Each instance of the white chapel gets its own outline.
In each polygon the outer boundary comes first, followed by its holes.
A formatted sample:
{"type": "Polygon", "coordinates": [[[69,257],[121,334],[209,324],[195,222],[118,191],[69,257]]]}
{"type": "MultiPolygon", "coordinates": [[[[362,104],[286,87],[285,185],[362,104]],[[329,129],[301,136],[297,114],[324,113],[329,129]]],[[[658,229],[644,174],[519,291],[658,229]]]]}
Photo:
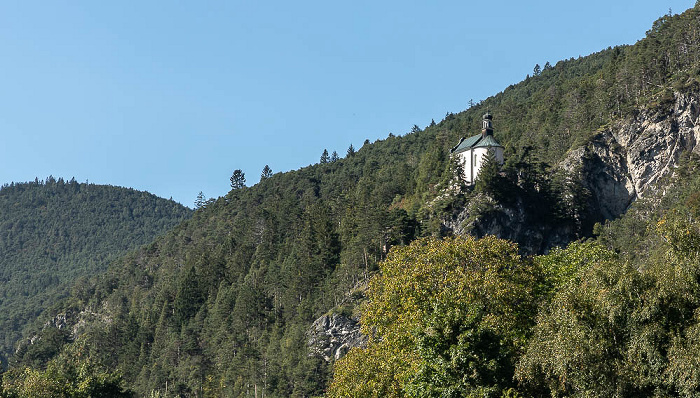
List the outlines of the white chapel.
{"type": "Polygon", "coordinates": [[[483,117],[481,133],[467,138],[462,138],[458,144],[451,151],[452,155],[455,156],[462,166],[464,174],[463,176],[467,184],[472,184],[475,182],[481,167],[490,155],[494,156],[495,160],[501,164],[504,162],[504,147],[499,144],[493,136],[492,116],[488,111],[483,117]]]}

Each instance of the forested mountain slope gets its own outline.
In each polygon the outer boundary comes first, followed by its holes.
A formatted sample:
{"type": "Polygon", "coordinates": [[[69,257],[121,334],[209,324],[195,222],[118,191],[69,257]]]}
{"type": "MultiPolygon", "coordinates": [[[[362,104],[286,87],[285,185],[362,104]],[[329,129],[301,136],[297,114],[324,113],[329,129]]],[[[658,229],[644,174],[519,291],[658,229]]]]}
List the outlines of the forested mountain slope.
{"type": "MultiPolygon", "coordinates": [[[[679,15],[662,17],[637,45],[611,48],[581,59],[562,61],[459,114],[448,114],[442,122],[372,143],[366,142],[358,151],[350,150],[345,158],[271,176],[252,187],[239,188],[197,210],[193,217],[146,247],[119,260],[104,277],[92,279],[73,295],[71,305],[82,314],[76,343],[88,351],[90,359],[109,369],[117,369],[131,388],[146,396],[154,392],[172,396],[312,396],[324,393],[333,365],[309,353],[307,332],[313,320],[345,302],[356,286],[374,274],[392,246],[407,244],[418,237],[446,235],[445,222],[466,207],[476,207],[465,220],[478,220],[499,206],[520,206],[526,220],[537,221],[546,235],[548,226],[571,225],[569,239],[590,235],[594,223],[620,214],[603,214],[595,188],[599,169],[618,180],[613,168],[587,168],[591,147],[607,130],[642,113],[657,114],[681,97],[698,95],[700,43],[700,6],[679,15]],[[462,136],[475,133],[487,108],[494,116],[495,136],[506,148],[507,164],[478,183],[476,189],[456,187],[449,150],[462,136]],[[585,164],[576,165],[576,156],[585,164]]],[[[515,352],[520,348],[531,324],[518,325],[515,352]]],[[[25,354],[17,364],[33,363],[36,358],[25,354]]],[[[506,371],[513,368],[512,357],[504,357],[506,371]]],[[[56,349],[67,342],[56,341],[56,349]]]]}
{"type": "Polygon", "coordinates": [[[365,347],[355,347],[335,365],[334,377],[326,397],[423,397],[427,396],[478,397],[693,397],[700,388],[699,340],[700,277],[700,157],[693,155],[682,158],[673,176],[663,180],[667,189],[655,191],[635,203],[623,217],[596,229],[597,238],[574,243],[541,256],[519,256],[516,244],[490,236],[479,239],[461,236],[440,240],[423,238],[392,251],[370,282],[361,321],[368,340],[365,347]]]}
{"type": "Polygon", "coordinates": [[[143,192],[118,187],[81,183],[50,177],[45,181],[8,184],[0,189],[0,356],[14,352],[15,345],[24,327],[67,295],[77,280],[91,277],[106,270],[109,262],[150,241],[190,216],[192,211],[174,202],[143,192]]]}

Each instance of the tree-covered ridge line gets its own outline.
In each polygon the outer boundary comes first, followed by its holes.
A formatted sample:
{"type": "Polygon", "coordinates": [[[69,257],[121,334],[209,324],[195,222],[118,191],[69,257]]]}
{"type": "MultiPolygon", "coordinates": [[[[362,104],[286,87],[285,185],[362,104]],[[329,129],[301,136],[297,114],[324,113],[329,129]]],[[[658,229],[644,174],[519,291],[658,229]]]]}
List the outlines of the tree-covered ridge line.
{"type": "MultiPolygon", "coordinates": [[[[535,168],[531,179],[517,179],[533,186],[516,188],[530,198],[528,206],[540,204],[536,195],[551,170],[546,166],[558,163],[569,150],[585,143],[608,123],[633,114],[638,107],[665,107],[664,90],[689,90],[699,78],[690,59],[698,54],[695,22],[700,11],[697,7],[681,15],[665,17],[640,45],[610,49],[578,60],[563,61],[465,111],[402,136],[391,136],[349,152],[344,158],[269,176],[250,188],[242,184],[221,198],[205,202],[189,219],[145,247],[116,261],[105,276],[84,281],[75,289],[66,307],[97,315],[82,326],[76,342],[60,338],[39,350],[29,349],[16,359],[15,366],[37,365],[40,369],[44,354],[81,345],[95,365],[121,374],[126,385],[141,395],[194,396],[235,396],[261,394],[268,396],[318,396],[325,392],[334,365],[308,355],[307,331],[313,320],[341,303],[353,287],[378,273],[380,263],[395,249],[419,238],[442,237],[444,219],[473,197],[445,195],[455,176],[447,153],[461,137],[475,131],[486,106],[494,115],[497,140],[506,146],[506,159],[525,160],[519,169],[535,168]],[[646,58],[659,59],[678,43],[687,43],[688,51],[672,62],[646,62],[646,58]],[[637,79],[637,71],[646,71],[652,85],[637,79]],[[614,96],[626,82],[631,91],[614,96]],[[607,112],[611,103],[620,111],[607,112]],[[530,146],[530,158],[524,156],[530,146]]],[[[411,339],[425,349],[423,357],[410,356],[406,369],[422,369],[412,392],[458,387],[452,378],[460,365],[472,363],[475,370],[468,384],[490,394],[521,388],[506,374],[512,372],[533,333],[531,311],[511,311],[509,296],[504,294],[497,314],[476,311],[480,308],[465,300],[457,312],[446,306],[449,296],[437,301],[449,319],[413,319],[410,326],[441,326],[411,339]],[[458,345],[455,352],[470,358],[486,358],[487,364],[465,361],[440,368],[452,346],[430,347],[442,335],[459,338],[461,331],[449,335],[450,321],[460,320],[465,315],[480,334],[463,341],[472,344],[504,344],[493,359],[488,351],[471,352],[458,345]],[[491,327],[501,319],[514,326],[512,335],[501,336],[491,327]],[[430,385],[424,381],[434,376],[445,383],[430,385]]],[[[541,275],[536,272],[545,265],[524,262],[532,270],[524,276],[498,268],[484,288],[510,282],[516,297],[551,297],[579,271],[567,260],[541,275]],[[518,291],[518,277],[543,278],[537,291],[518,291]]],[[[512,254],[512,243],[494,241],[492,245],[512,254]]],[[[610,242],[624,241],[619,234],[601,233],[610,242]]],[[[476,254],[488,241],[470,244],[476,254]]],[[[585,264],[599,261],[592,256],[584,255],[585,264]]],[[[631,251],[630,246],[617,245],[614,250],[631,251]]],[[[554,216],[568,217],[555,207],[554,216]]],[[[485,293],[499,295],[493,288],[485,293]]],[[[614,231],[613,225],[601,231],[614,231]]]]}
{"type": "Polygon", "coordinates": [[[36,179],[32,182],[4,184],[0,189],[0,285],[0,329],[2,336],[0,351],[2,362],[15,351],[17,340],[29,325],[44,311],[51,309],[62,298],[69,296],[71,287],[79,288],[81,281],[105,271],[111,261],[148,242],[190,216],[190,210],[170,200],[162,199],[148,193],[120,187],[84,183],[50,177],[44,180],[36,179]]]}

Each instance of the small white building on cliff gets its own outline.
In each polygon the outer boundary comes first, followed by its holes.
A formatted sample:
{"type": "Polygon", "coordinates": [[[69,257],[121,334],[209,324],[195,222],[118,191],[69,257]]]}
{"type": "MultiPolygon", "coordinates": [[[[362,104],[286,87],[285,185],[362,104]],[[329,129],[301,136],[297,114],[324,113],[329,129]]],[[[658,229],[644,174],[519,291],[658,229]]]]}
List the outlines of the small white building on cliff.
{"type": "Polygon", "coordinates": [[[461,165],[464,173],[463,177],[467,184],[474,184],[481,168],[488,157],[492,155],[502,165],[504,161],[504,147],[499,144],[493,136],[492,115],[487,112],[483,117],[481,134],[474,135],[468,138],[462,138],[457,146],[452,148],[451,153],[461,165]]]}

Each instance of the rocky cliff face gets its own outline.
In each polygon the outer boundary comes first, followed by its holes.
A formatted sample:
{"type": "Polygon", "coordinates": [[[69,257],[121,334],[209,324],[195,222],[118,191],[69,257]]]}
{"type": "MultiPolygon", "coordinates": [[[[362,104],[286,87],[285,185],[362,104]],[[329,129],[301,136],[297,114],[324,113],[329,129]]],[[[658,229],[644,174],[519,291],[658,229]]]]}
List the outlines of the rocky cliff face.
{"type": "MultiPolygon", "coordinates": [[[[683,93],[675,92],[672,100],[652,108],[639,111],[632,117],[617,121],[596,134],[583,146],[571,150],[556,167],[581,175],[583,185],[590,193],[587,216],[593,221],[602,221],[616,218],[623,214],[634,200],[657,189],[663,189],[662,181],[672,174],[682,154],[689,151],[700,154],[700,91],[696,90],[683,93]]],[[[483,212],[484,203],[489,206],[487,199],[477,197],[450,220],[444,222],[445,229],[457,234],[471,234],[477,236],[492,235],[518,242],[523,253],[530,254],[543,253],[555,246],[561,246],[578,237],[573,226],[552,225],[531,223],[521,201],[507,207],[491,202],[489,211],[483,212]]]]}
{"type": "Polygon", "coordinates": [[[514,204],[507,206],[497,203],[488,196],[481,194],[475,197],[451,219],[444,221],[443,226],[447,232],[457,235],[470,235],[480,238],[488,235],[492,235],[518,243],[520,252],[525,255],[539,254],[548,252],[551,248],[564,245],[577,238],[575,225],[540,222],[535,222],[529,214],[521,198],[517,199],[514,204]]]}
{"type": "Polygon", "coordinates": [[[319,356],[328,362],[334,361],[339,359],[347,353],[351,348],[362,346],[368,338],[360,333],[360,326],[357,319],[338,314],[331,315],[325,315],[317,319],[313,324],[309,332],[308,346],[310,351],[310,355],[319,356]]]}
{"type": "Polygon", "coordinates": [[[523,202],[522,198],[516,198],[515,203],[505,206],[495,201],[491,198],[484,194],[479,194],[471,198],[464,208],[458,210],[451,218],[444,220],[442,225],[444,233],[458,235],[471,235],[479,238],[491,235],[517,243],[521,254],[526,255],[531,255],[547,253],[554,247],[563,247],[580,236],[578,227],[570,223],[547,222],[547,220],[538,220],[529,213],[527,207],[523,202]]]}
{"type": "Polygon", "coordinates": [[[656,108],[640,111],[634,117],[619,121],[599,133],[586,145],[571,151],[560,166],[568,170],[581,169],[587,188],[591,191],[594,201],[594,208],[604,219],[612,219],[622,214],[634,200],[655,189],[664,189],[658,184],[665,178],[672,174],[682,154],[688,151],[700,153],[700,102],[698,92],[681,93],[677,92],[673,96],[674,100],[656,108]]]}

